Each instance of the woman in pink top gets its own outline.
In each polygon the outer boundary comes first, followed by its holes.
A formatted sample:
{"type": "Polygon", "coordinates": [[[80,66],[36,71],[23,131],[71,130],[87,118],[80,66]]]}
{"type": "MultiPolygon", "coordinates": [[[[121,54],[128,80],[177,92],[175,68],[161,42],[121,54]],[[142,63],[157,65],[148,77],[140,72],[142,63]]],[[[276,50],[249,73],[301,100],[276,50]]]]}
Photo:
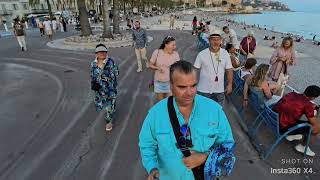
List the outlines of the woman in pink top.
{"type": "Polygon", "coordinates": [[[180,60],[179,54],[175,51],[176,47],[176,45],[175,38],[171,36],[167,36],[163,41],[163,42],[160,47],[160,48],[154,51],[150,60],[149,68],[153,70],[155,70],[154,79],[154,92],[155,92],[157,96],[157,100],[159,101],[167,97],[171,94],[170,86],[169,69],[172,64],[180,60]]]}
{"type": "Polygon", "coordinates": [[[281,47],[274,51],[274,52],[270,60],[270,64],[272,65],[271,70],[269,75],[273,81],[278,81],[278,80],[280,73],[288,74],[288,66],[291,66],[296,64],[296,60],[295,53],[293,46],[293,40],[291,37],[287,37],[283,39],[281,47]]]}

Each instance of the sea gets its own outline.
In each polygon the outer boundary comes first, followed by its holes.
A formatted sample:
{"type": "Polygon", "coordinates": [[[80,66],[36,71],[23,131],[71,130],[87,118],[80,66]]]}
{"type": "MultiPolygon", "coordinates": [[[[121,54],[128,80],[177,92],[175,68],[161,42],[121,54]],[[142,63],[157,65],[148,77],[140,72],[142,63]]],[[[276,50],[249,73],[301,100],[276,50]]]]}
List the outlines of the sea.
{"type": "Polygon", "coordinates": [[[316,40],[320,40],[320,22],[319,24],[320,16],[320,12],[262,12],[262,14],[247,14],[231,15],[230,18],[238,22],[243,22],[247,24],[254,25],[258,25],[263,28],[265,28],[279,32],[287,33],[291,33],[297,35],[302,36],[306,39],[312,39],[316,34],[316,40]]]}

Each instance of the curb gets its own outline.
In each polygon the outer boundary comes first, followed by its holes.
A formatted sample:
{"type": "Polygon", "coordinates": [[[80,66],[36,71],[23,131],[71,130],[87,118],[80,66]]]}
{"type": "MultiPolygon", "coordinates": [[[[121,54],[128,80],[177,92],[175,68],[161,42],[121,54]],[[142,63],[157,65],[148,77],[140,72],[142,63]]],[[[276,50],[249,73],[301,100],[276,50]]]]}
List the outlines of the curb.
{"type": "Polygon", "coordinates": [[[13,33],[9,31],[5,32],[0,32],[0,37],[4,37],[13,36],[13,33]]]}
{"type": "MultiPolygon", "coordinates": [[[[61,39],[55,40],[46,44],[49,47],[58,49],[71,50],[76,50],[85,51],[94,50],[96,44],[100,43],[100,42],[81,43],[71,42],[66,42],[65,39],[67,38],[65,38],[61,39]]],[[[122,42],[120,41],[115,41],[111,43],[108,44],[108,42],[102,42],[102,43],[106,43],[106,46],[109,48],[116,48],[127,47],[132,45],[132,40],[123,40],[122,42]]],[[[148,37],[148,42],[149,44],[152,40],[153,42],[153,37],[149,36],[148,37]]]]}

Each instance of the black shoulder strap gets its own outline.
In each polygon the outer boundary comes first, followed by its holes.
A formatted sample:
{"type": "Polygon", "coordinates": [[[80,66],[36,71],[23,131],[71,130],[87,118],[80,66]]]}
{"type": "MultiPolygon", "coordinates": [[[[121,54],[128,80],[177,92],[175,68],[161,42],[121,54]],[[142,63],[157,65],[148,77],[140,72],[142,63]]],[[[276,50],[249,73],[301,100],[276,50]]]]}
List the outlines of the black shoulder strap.
{"type": "MultiPolygon", "coordinates": [[[[180,131],[180,127],[178,119],[176,115],[176,114],[173,103],[173,96],[170,96],[168,99],[168,109],[170,120],[174,133],[175,137],[177,141],[178,147],[181,147],[179,143],[179,137],[183,136],[182,135],[182,133],[180,131]]],[[[204,180],[204,164],[203,164],[199,166],[192,169],[192,170],[195,180],[204,180]]],[[[190,150],[184,148],[180,148],[181,152],[183,153],[184,157],[187,157],[191,155],[191,154],[190,150]]]]}
{"type": "Polygon", "coordinates": [[[176,115],[176,113],[173,104],[173,96],[170,96],[168,99],[168,109],[170,120],[174,133],[178,146],[185,157],[191,156],[190,155],[190,151],[188,150],[183,150],[179,147],[181,147],[179,143],[179,137],[183,136],[182,135],[182,133],[180,131],[180,127],[178,119],[176,115]]]}

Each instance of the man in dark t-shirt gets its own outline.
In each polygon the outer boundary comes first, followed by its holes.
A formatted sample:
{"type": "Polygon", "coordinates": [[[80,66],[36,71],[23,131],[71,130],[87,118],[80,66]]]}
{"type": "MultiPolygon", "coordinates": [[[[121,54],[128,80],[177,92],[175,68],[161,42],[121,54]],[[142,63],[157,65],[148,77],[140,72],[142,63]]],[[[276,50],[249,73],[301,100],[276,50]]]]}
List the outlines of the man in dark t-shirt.
{"type": "Polygon", "coordinates": [[[26,33],[25,32],[23,23],[17,18],[15,20],[14,18],[14,23],[13,27],[14,33],[17,39],[22,51],[27,50],[26,46],[25,35],[26,33]]]}
{"type": "MultiPolygon", "coordinates": [[[[291,92],[286,95],[275,105],[274,104],[273,110],[279,114],[279,119],[280,133],[283,134],[288,131],[288,129],[297,125],[301,123],[307,123],[311,124],[312,128],[312,135],[317,135],[320,129],[320,125],[317,121],[316,117],[318,108],[319,107],[310,101],[320,97],[320,87],[313,85],[312,86],[308,86],[305,90],[303,94],[299,94],[295,92],[291,92]],[[304,115],[307,117],[308,121],[301,121],[300,118],[304,115]]],[[[288,141],[299,140],[303,139],[303,135],[307,135],[309,131],[309,128],[299,128],[289,134],[286,138],[288,141]]],[[[305,145],[299,144],[294,148],[299,152],[304,153],[305,145]]],[[[307,151],[307,155],[312,156],[316,155],[308,146],[307,151]]]]}

